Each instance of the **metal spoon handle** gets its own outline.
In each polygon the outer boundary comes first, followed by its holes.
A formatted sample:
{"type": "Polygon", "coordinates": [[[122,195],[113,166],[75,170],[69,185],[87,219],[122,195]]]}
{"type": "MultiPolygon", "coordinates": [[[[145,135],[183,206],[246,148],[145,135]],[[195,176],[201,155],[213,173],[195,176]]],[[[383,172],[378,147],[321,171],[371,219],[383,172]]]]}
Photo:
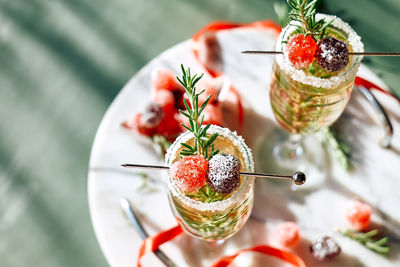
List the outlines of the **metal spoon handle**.
{"type": "MultiPolygon", "coordinates": [[[[240,175],[246,176],[250,176],[258,178],[259,178],[282,179],[291,180],[297,185],[301,185],[305,183],[306,177],[304,173],[299,171],[298,171],[291,176],[289,176],[272,174],[252,173],[244,172],[240,172],[240,175]]],[[[167,166],[152,165],[132,164],[123,164],[120,166],[128,168],[140,168],[152,170],[167,170],[170,168],[167,166]]]]}
{"type": "Polygon", "coordinates": [[[384,127],[385,131],[385,133],[384,137],[381,142],[382,147],[386,148],[390,148],[391,139],[393,135],[393,128],[389,118],[387,114],[382,106],[373,94],[372,92],[371,92],[366,88],[362,86],[356,86],[359,90],[372,106],[374,109],[377,115],[380,122],[384,127]]]}
{"type": "MultiPolygon", "coordinates": [[[[136,214],[133,210],[131,204],[127,198],[123,198],[120,200],[120,204],[122,209],[128,218],[131,223],[137,231],[142,239],[146,239],[149,235],[148,235],[136,214]]],[[[168,267],[177,267],[177,265],[167,256],[160,250],[158,249],[154,251],[155,255],[168,267]]]]}

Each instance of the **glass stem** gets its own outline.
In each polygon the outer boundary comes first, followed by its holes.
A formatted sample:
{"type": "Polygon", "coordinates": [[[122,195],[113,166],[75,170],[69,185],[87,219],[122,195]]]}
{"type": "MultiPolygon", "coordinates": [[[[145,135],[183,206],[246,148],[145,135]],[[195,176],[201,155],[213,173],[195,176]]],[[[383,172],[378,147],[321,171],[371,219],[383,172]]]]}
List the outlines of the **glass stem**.
{"type": "Polygon", "coordinates": [[[303,152],[303,147],[302,149],[301,142],[302,136],[298,134],[290,134],[286,144],[282,144],[286,146],[286,150],[287,156],[291,159],[295,159],[301,156],[302,156],[303,152]]]}
{"type": "Polygon", "coordinates": [[[303,149],[301,145],[301,142],[302,136],[298,134],[290,134],[287,140],[286,140],[282,143],[278,145],[277,150],[275,152],[280,159],[285,161],[288,160],[292,161],[297,159],[303,155],[303,149]]]}

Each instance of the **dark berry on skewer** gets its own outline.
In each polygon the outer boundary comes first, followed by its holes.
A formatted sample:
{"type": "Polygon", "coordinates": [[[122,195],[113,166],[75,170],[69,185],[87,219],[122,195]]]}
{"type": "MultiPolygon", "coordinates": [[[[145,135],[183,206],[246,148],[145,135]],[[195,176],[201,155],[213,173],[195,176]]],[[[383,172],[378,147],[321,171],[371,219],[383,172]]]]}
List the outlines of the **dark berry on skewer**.
{"type": "Polygon", "coordinates": [[[240,185],[240,169],[241,165],[239,159],[234,156],[230,154],[216,154],[209,162],[209,172],[207,178],[207,182],[210,187],[216,192],[224,194],[229,194],[236,190],[240,185]]]}
{"type": "Polygon", "coordinates": [[[315,56],[317,64],[322,68],[328,71],[334,72],[341,70],[345,68],[349,61],[349,53],[348,48],[346,43],[335,38],[331,37],[327,37],[318,41],[317,45],[318,47],[315,56]]]}

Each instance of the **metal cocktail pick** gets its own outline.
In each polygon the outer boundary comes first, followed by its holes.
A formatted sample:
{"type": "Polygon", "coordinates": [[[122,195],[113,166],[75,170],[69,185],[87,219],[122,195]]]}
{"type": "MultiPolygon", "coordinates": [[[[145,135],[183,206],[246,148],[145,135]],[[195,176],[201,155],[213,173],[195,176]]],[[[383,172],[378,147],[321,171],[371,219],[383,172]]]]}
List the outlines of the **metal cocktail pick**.
{"type": "MultiPolygon", "coordinates": [[[[355,55],[374,56],[400,56],[400,52],[349,52],[349,55],[355,55]]],[[[283,52],[281,51],[242,51],[243,54],[264,54],[268,55],[283,54],[283,52]]]]}
{"type": "MultiPolygon", "coordinates": [[[[240,172],[240,175],[247,176],[252,176],[258,178],[262,178],[281,179],[292,180],[296,185],[300,185],[304,184],[306,180],[306,176],[303,172],[297,171],[292,176],[276,175],[272,174],[250,173],[244,172],[240,172]]],[[[151,165],[133,164],[123,164],[120,166],[128,168],[139,168],[153,170],[169,170],[168,166],[151,165]]]]}

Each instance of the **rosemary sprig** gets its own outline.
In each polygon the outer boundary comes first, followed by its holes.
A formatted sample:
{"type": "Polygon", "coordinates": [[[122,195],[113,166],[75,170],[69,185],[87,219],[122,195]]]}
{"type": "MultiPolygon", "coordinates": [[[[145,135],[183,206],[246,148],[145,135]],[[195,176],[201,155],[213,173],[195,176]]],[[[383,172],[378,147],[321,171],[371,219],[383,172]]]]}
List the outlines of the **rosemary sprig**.
{"type": "Polygon", "coordinates": [[[339,135],[330,127],[329,127],[324,130],[323,135],[323,143],[329,147],[331,152],[336,158],[339,162],[342,167],[347,171],[350,169],[351,163],[350,165],[351,150],[349,146],[340,141],[339,135]]]}
{"type": "Polygon", "coordinates": [[[388,241],[388,237],[384,237],[378,240],[373,240],[372,238],[379,234],[379,231],[376,229],[370,231],[366,233],[361,232],[349,229],[347,229],[343,231],[340,231],[340,233],[352,239],[357,241],[369,249],[382,255],[387,256],[390,251],[390,247],[385,245],[388,241]]]}
{"type": "Polygon", "coordinates": [[[214,140],[218,137],[218,133],[215,133],[210,136],[207,136],[207,131],[211,125],[202,126],[204,119],[204,115],[201,114],[208,103],[210,99],[211,95],[209,95],[202,105],[199,108],[199,96],[206,90],[202,90],[197,94],[196,83],[203,77],[202,73],[199,77],[196,73],[192,78],[190,68],[185,69],[183,65],[181,65],[182,73],[182,78],[177,77],[177,80],[181,83],[185,90],[189,101],[189,103],[184,99],[184,104],[187,110],[186,111],[180,110],[178,111],[189,119],[189,127],[183,124],[181,125],[194,134],[194,145],[192,146],[185,143],[180,144],[185,148],[180,151],[181,156],[186,156],[198,154],[202,155],[208,160],[220,151],[214,149],[214,140]]]}
{"type": "Polygon", "coordinates": [[[166,152],[171,144],[171,142],[170,142],[162,135],[157,134],[152,137],[153,141],[156,145],[158,145],[161,156],[163,156],[166,152]]]}
{"type": "Polygon", "coordinates": [[[326,28],[328,26],[332,23],[333,20],[327,21],[324,19],[317,20],[315,16],[316,14],[316,8],[315,6],[318,0],[287,0],[288,5],[293,9],[289,13],[289,19],[292,21],[297,21],[301,25],[295,24],[290,24],[297,27],[297,32],[301,34],[307,35],[311,35],[317,40],[324,37],[326,28]]]}

